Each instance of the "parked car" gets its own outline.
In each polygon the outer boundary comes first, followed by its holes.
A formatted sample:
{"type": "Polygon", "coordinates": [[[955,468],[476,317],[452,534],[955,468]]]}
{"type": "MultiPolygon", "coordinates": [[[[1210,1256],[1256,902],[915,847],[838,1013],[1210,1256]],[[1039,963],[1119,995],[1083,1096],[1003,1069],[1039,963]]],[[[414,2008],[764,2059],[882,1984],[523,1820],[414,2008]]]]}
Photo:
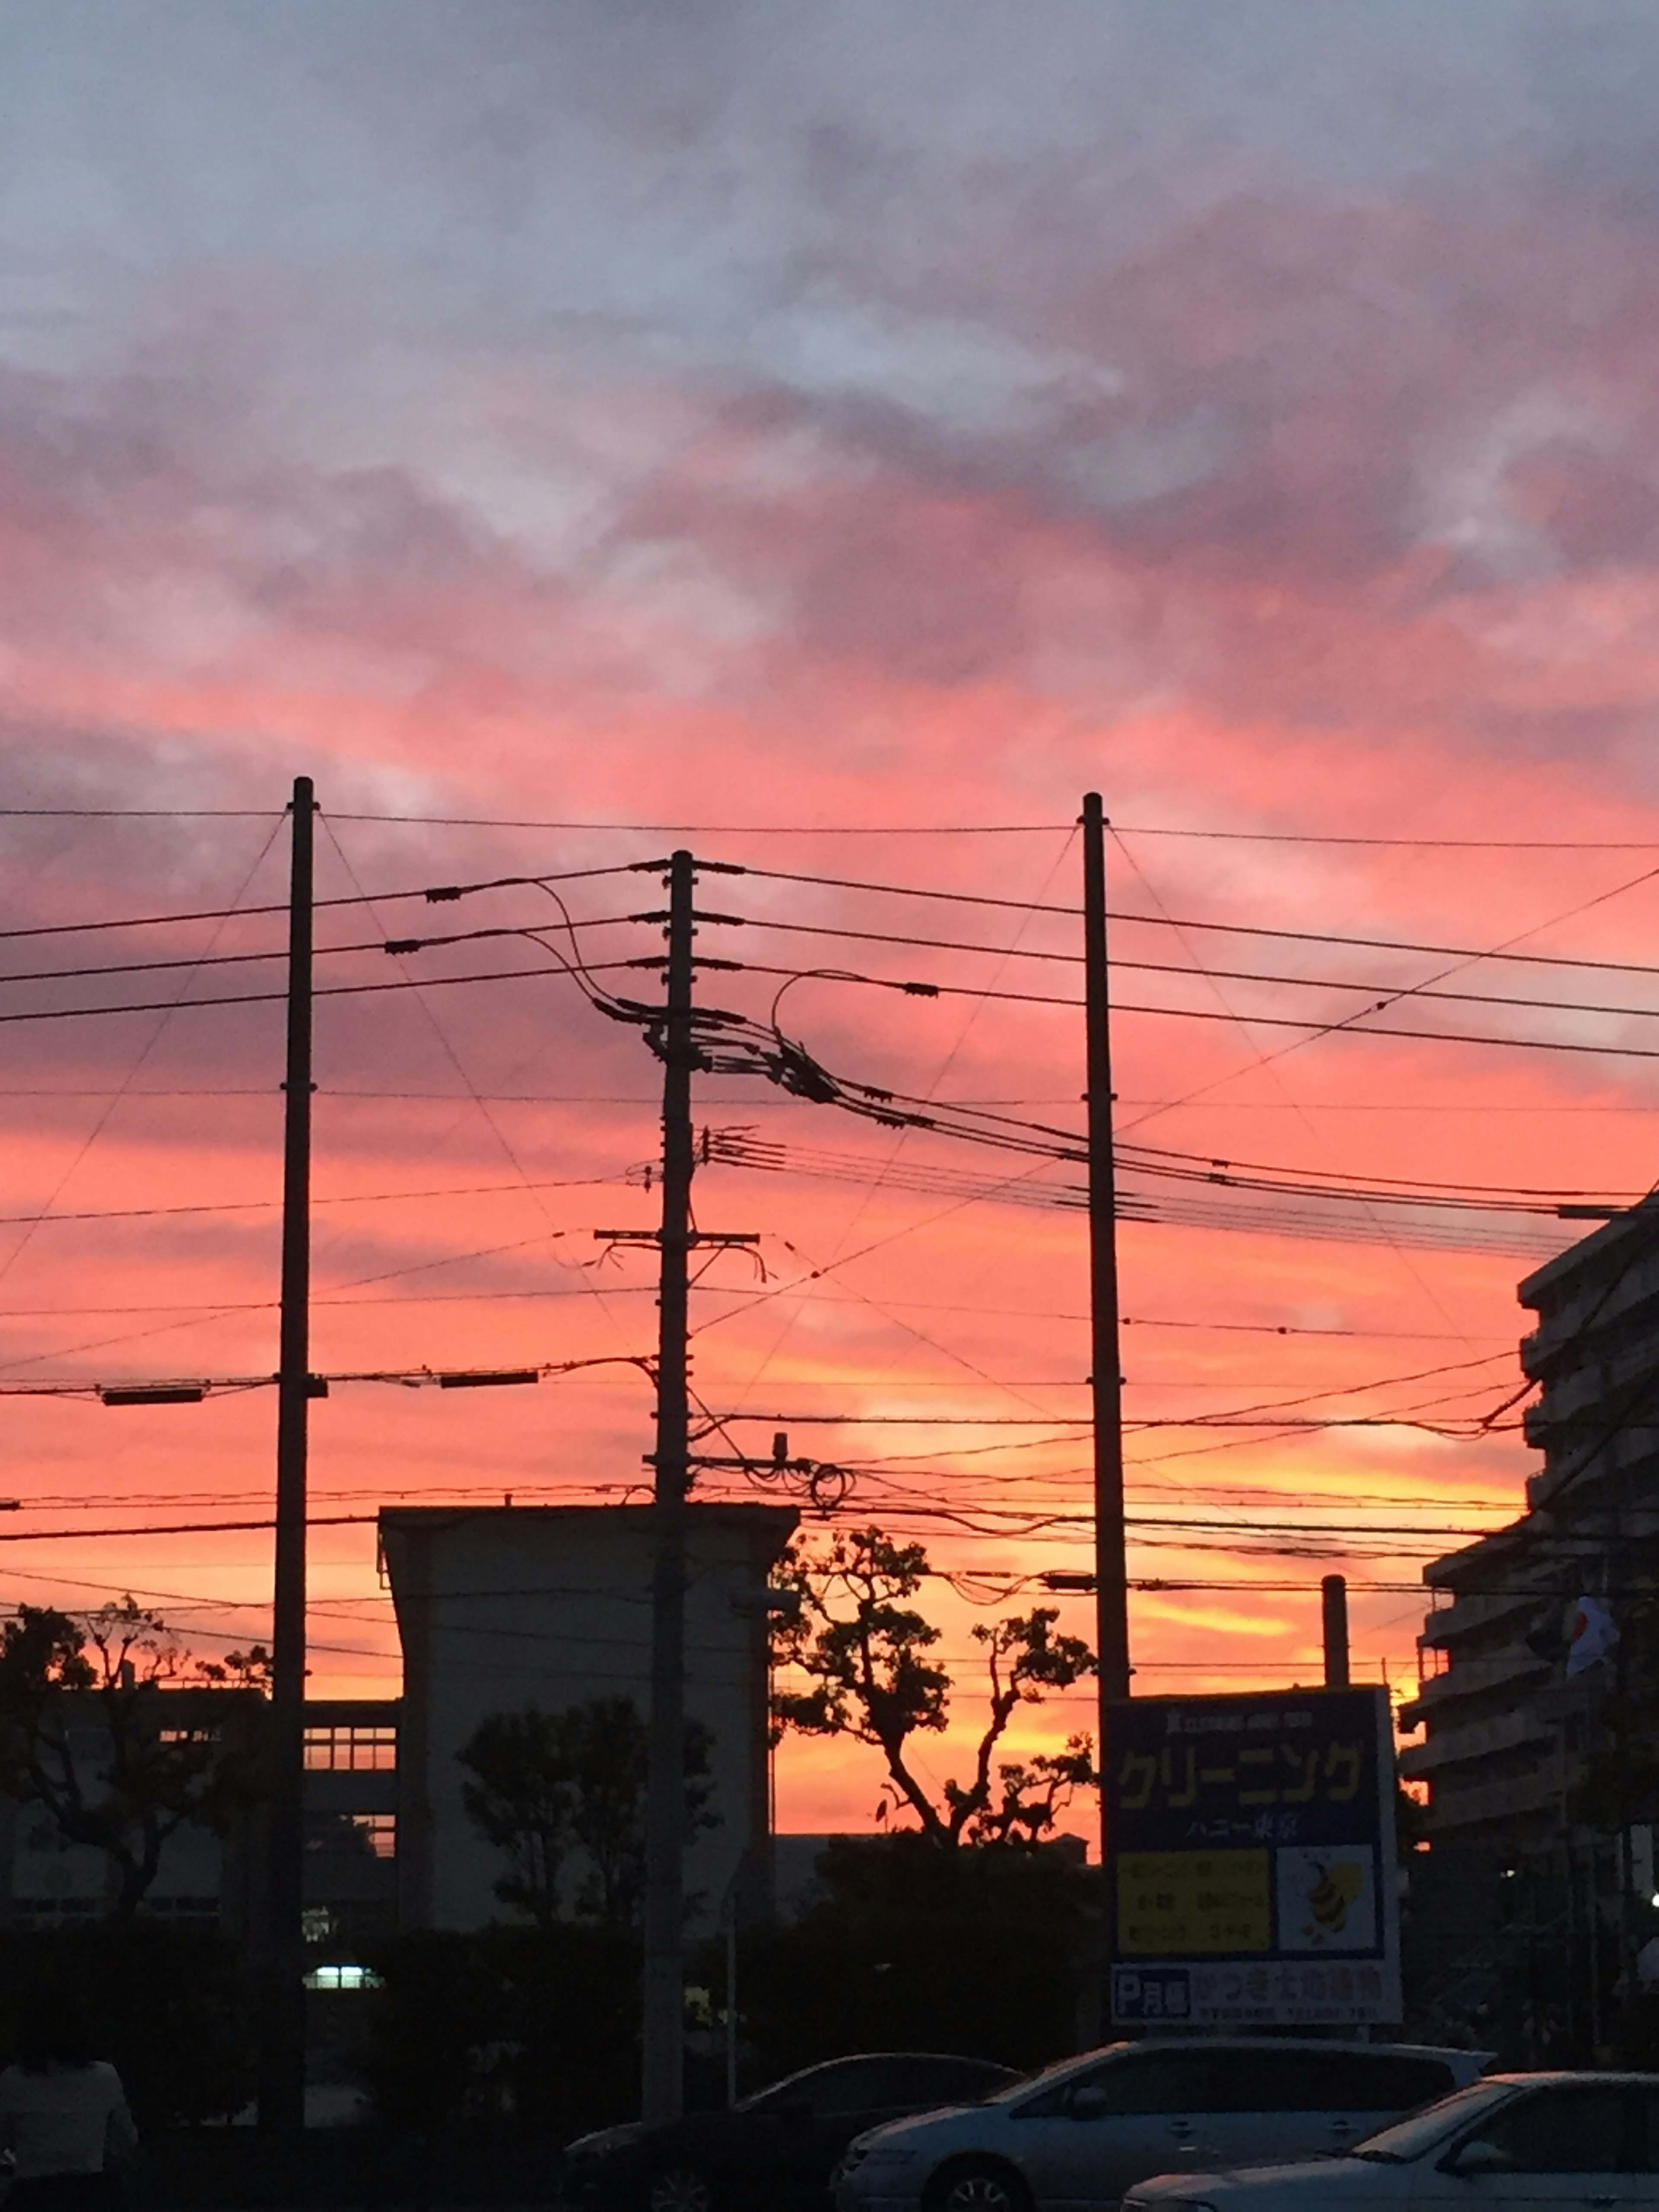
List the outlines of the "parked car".
{"type": "Polygon", "coordinates": [[[1421,2207],[1425,2212],[1492,2212],[1516,2206],[1554,2212],[1618,2212],[1620,2207],[1659,2207],[1659,2075],[1609,2073],[1496,2075],[1358,2142],[1339,2160],[1217,2174],[1169,2174],[1137,2188],[1126,2200],[1122,2212],[1364,2212],[1364,2208],[1421,2207]]]}
{"type": "Polygon", "coordinates": [[[1330,2154],[1374,2133],[1380,2124],[1433,2100],[1478,2076],[1491,2055],[1413,2046],[1285,2039],[1212,2039],[1121,2044],[1065,2062],[994,2097],[979,2107],[903,2121],[856,2138],[837,2179],[836,2212],[1105,2212],[1149,2175],[1330,2154]]]}
{"type": "Polygon", "coordinates": [[[761,2212],[820,2212],[828,2206],[831,2176],[850,2139],[879,2123],[945,2106],[967,2106],[1019,2080],[1012,2069],[984,2061],[941,2054],[866,2054],[830,2061],[793,2075],[725,2110],[688,2113],[677,2121],[651,2126],[635,2123],[600,2130],[570,2143],[564,2154],[563,2188],[570,2212],[740,2212],[750,2205],[761,2212]]]}

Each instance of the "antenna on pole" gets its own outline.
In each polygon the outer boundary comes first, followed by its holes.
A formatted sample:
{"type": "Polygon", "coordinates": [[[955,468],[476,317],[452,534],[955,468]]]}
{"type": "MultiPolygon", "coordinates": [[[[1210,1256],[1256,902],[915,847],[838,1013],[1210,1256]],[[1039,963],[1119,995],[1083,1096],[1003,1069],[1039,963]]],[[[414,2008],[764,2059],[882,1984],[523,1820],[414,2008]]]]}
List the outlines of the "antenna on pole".
{"type": "Polygon", "coordinates": [[[305,2057],[302,1905],[308,1413],[312,1386],[309,1367],[309,1208],[311,1163],[314,800],[313,782],[302,775],[293,787],[288,984],[273,1621],[265,1944],[269,1981],[259,2081],[258,2118],[264,2130],[297,2130],[303,2125],[305,2057]]]}

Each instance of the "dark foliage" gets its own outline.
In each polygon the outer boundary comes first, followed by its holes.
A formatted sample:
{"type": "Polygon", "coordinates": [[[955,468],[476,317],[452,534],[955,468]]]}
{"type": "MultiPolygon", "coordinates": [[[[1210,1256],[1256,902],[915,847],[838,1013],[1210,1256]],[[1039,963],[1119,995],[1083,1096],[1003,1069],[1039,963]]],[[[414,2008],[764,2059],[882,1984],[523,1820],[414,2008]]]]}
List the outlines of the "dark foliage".
{"type": "MultiPolygon", "coordinates": [[[[547,1929],[570,1917],[614,1929],[632,1929],[638,1922],[644,1887],[644,1814],[647,1761],[647,1728],[630,1698],[620,1696],[592,1698],[556,1714],[532,1706],[486,1716],[457,1758],[468,1774],[461,1792],[469,1817],[507,1860],[507,1869],[495,1885],[496,1897],[547,1929]],[[568,1862],[574,1879],[564,1879],[568,1862]]],[[[702,1724],[691,1720],[684,1730],[686,1835],[714,1823],[708,1808],[710,1736],[702,1724]]]]}
{"type": "Polygon", "coordinates": [[[942,1852],[926,1837],[908,1832],[877,1839],[835,1838],[819,1862],[826,1894],[793,1924],[757,1932],[745,1943],[739,1996],[745,2041],[759,2075],[771,2077],[821,2059],[862,2049],[945,2050],[1026,2069],[1075,2049],[1079,2000],[1095,1934],[1093,1876],[1060,1850],[991,1845],[942,1852]]]}
{"type": "Polygon", "coordinates": [[[0,1628],[0,1790],[22,1804],[45,1808],[63,1839],[102,1851],[114,1871],[112,1917],[131,1920],[154,1882],[168,1839],[188,1824],[220,1834],[263,1793],[258,1725],[270,1662],[262,1649],[215,1662],[197,1661],[179,1649],[161,1618],[126,1598],[80,1616],[26,1605],[0,1628]],[[103,1750],[90,1762],[76,1749],[89,1719],[101,1735],[103,1750]],[[167,1690],[188,1692],[188,1698],[163,1701],[167,1690]]]}
{"type": "Polygon", "coordinates": [[[430,1931],[392,1938],[362,1953],[383,1984],[368,1997],[363,2067],[380,2117],[395,2125],[428,2129],[472,2120],[507,2119],[566,2138],[586,2128],[631,2116],[637,2100],[639,1946],[629,1935],[601,1928],[564,1925],[543,1929],[497,1926],[464,1935],[430,1931]]]}
{"type": "Polygon", "coordinates": [[[6,1934],[0,1937],[0,2063],[15,2049],[20,2006],[33,1988],[58,1988],[76,1999],[90,2020],[99,2053],[119,2070],[142,2132],[222,2118],[242,2107],[253,2093],[253,2018],[239,1955],[216,1932],[167,1927],[139,1919],[132,1923],[6,1934]]]}

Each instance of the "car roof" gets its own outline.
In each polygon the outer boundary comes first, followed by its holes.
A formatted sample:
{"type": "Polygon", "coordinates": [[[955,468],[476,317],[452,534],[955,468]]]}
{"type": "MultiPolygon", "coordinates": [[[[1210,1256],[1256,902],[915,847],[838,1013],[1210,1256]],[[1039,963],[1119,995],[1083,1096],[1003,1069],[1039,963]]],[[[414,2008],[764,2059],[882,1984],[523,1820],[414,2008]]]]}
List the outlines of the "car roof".
{"type": "Polygon", "coordinates": [[[847,2053],[814,2063],[765,2086],[769,2088],[782,2086],[785,2082],[807,2080],[822,2072],[854,2063],[921,2062],[981,2069],[985,2072],[1017,2079],[1017,2070],[1000,2063],[962,2054],[912,2051],[879,2051],[847,2053]]]}
{"type": "Polygon", "coordinates": [[[1413,2043],[1368,2041],[1361,2038],[1340,2039],[1198,2032],[1166,2033],[1106,2045],[1085,2056],[1098,2057],[1110,2052],[1152,2047],[1267,2049],[1284,2051],[1331,2051],[1489,2063],[1495,2053],[1413,2043]]]}
{"type": "Polygon", "coordinates": [[[1559,2069],[1496,2073],[1484,2076],[1486,2081],[1514,2086],[1562,2082],[1659,2087],[1659,2073],[1631,2069],[1559,2069]]]}

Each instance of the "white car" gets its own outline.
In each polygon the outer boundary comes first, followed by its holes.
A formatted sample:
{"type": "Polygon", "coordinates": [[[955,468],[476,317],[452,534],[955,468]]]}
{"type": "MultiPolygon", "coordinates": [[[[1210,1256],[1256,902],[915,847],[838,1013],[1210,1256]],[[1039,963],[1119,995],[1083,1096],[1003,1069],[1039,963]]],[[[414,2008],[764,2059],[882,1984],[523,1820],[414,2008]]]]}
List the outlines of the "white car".
{"type": "Polygon", "coordinates": [[[1534,2073],[1493,2075],[1362,2142],[1340,2159],[1224,2173],[1164,2175],[1131,2191],[1122,2212],[1365,2212],[1365,2208],[1422,2208],[1422,2212],[1619,2212],[1622,2207],[1659,2207],[1659,2075],[1629,2073],[1534,2073]]]}
{"type": "Polygon", "coordinates": [[[849,2147],[836,2181],[836,2212],[1109,2212],[1133,2185],[1178,2167],[1195,2173],[1238,2163],[1328,2155],[1375,2133],[1378,2127],[1477,2078],[1489,2055],[1430,2048],[1296,2039],[1212,2038],[1121,2044],[1066,2061],[975,2106],[947,2110],[867,2131],[849,2147]]]}

